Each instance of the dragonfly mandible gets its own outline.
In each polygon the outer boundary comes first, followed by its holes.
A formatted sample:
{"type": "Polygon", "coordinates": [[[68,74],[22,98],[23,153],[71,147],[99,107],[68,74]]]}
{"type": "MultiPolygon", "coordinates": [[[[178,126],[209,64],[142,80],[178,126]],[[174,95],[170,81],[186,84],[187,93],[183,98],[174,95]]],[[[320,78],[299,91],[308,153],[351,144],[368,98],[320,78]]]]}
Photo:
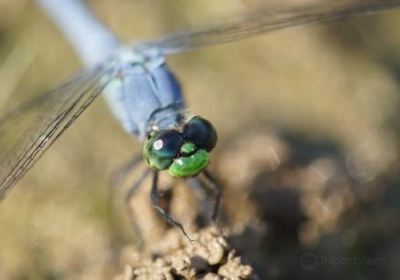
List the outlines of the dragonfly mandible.
{"type": "MultiPolygon", "coordinates": [[[[125,131],[135,136],[143,145],[142,157],[153,172],[152,201],[159,212],[171,223],[181,228],[182,232],[187,236],[181,224],[166,214],[157,204],[158,173],[166,169],[171,176],[180,178],[193,177],[202,174],[215,191],[215,201],[212,216],[215,220],[220,194],[211,174],[206,169],[209,162],[209,154],[216,144],[217,136],[215,129],[211,123],[202,117],[190,115],[187,111],[178,80],[165,62],[165,56],[205,47],[244,39],[276,30],[298,25],[344,20],[357,16],[386,11],[400,7],[400,1],[388,0],[372,0],[356,2],[340,2],[271,12],[262,8],[220,23],[195,29],[170,34],[154,40],[145,41],[134,45],[125,45],[96,18],[81,0],[36,0],[47,11],[69,39],[86,67],[84,71],[77,74],[60,86],[20,106],[0,120],[0,199],[4,196],[33,165],[41,156],[100,94],[104,96],[115,117],[119,120],[125,131]]],[[[148,171],[139,181],[150,174],[148,171]]],[[[134,160],[134,165],[140,161],[134,160]]]]}

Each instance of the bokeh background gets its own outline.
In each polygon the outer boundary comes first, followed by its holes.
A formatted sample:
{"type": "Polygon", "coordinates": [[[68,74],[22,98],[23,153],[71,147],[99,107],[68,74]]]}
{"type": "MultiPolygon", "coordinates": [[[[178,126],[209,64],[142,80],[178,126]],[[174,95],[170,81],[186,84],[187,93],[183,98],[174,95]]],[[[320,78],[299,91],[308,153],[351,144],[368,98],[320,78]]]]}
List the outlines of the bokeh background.
{"type": "MultiPolygon", "coordinates": [[[[399,213],[400,197],[398,168],[400,84],[400,12],[392,12],[319,26],[295,27],[239,42],[209,48],[170,57],[168,61],[182,83],[190,110],[211,120],[218,129],[220,140],[212,159],[211,168],[224,186],[224,220],[232,229],[231,243],[254,266],[261,279],[283,279],[320,276],[371,279],[382,278],[395,279],[400,264],[399,213]]],[[[140,149],[140,144],[122,130],[109,113],[100,97],[53,146],[9,194],[0,206],[0,279],[108,279],[120,270],[119,251],[125,244],[135,244],[135,238],[124,225],[124,214],[110,210],[110,175],[140,149]]],[[[2,112],[57,85],[81,67],[74,52],[51,21],[28,0],[0,0],[0,107],[2,112]]],[[[126,42],[157,37],[168,32],[213,21],[257,7],[261,2],[274,8],[290,5],[290,1],[223,0],[219,1],[95,0],[89,1],[98,16],[126,42]]],[[[291,1],[301,6],[309,1],[291,1]]]]}

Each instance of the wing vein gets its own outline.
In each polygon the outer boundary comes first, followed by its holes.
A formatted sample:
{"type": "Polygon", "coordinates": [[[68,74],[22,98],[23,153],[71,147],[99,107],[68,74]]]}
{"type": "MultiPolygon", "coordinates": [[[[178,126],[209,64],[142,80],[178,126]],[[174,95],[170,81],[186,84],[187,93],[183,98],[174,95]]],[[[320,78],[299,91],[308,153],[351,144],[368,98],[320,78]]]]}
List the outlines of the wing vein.
{"type": "Polygon", "coordinates": [[[34,164],[43,154],[59,137],[82,113],[95,99],[103,90],[108,83],[110,76],[106,76],[108,70],[104,68],[100,68],[80,74],[66,83],[29,103],[24,104],[6,116],[0,123],[0,131],[4,131],[5,135],[12,134],[11,130],[13,126],[21,126],[20,133],[16,133],[16,136],[12,135],[5,139],[11,138],[14,145],[10,148],[5,150],[0,153],[0,180],[0,200],[4,197],[6,193],[34,164]],[[28,113],[34,114],[33,118],[27,117],[28,113]]]}
{"type": "Polygon", "coordinates": [[[257,12],[250,12],[244,15],[228,19],[220,23],[192,30],[175,33],[163,37],[158,40],[151,42],[160,48],[162,53],[166,55],[178,53],[207,46],[221,44],[248,38],[257,35],[284,28],[314,23],[323,23],[333,21],[346,20],[356,16],[360,16],[395,9],[400,7],[400,0],[366,0],[353,3],[332,1],[330,4],[326,3],[309,7],[304,7],[272,12],[264,8],[258,9],[257,12]]]}

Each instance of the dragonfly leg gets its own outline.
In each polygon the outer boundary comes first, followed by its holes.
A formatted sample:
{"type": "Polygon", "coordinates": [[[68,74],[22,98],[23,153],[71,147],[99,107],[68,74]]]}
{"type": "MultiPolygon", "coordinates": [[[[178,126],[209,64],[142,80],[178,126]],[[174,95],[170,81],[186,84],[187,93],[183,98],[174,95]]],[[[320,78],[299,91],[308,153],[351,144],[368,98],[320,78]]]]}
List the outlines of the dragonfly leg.
{"type": "Polygon", "coordinates": [[[137,225],[134,218],[132,210],[130,208],[130,204],[131,200],[135,193],[138,188],[142,185],[143,181],[147,178],[150,173],[151,169],[147,169],[141,176],[140,178],[136,180],[132,186],[131,186],[126,194],[125,199],[125,201],[129,217],[130,222],[132,226],[135,231],[137,230],[137,225]]]}
{"type": "MultiPolygon", "coordinates": [[[[115,208],[115,195],[116,187],[120,186],[122,182],[126,179],[127,175],[141,162],[142,158],[140,154],[135,156],[129,161],[122,166],[111,176],[111,180],[109,190],[110,204],[110,208],[115,208]]],[[[149,174],[149,171],[145,171],[142,175],[128,190],[127,194],[125,196],[125,200],[128,210],[129,210],[129,203],[136,189],[139,187],[149,174]]],[[[130,222],[134,220],[132,216],[132,212],[128,211],[130,222]]],[[[137,225],[133,224],[133,228],[135,229],[137,225]]]]}
{"type": "Polygon", "coordinates": [[[220,205],[222,192],[220,187],[217,182],[213,176],[208,170],[203,170],[203,174],[206,179],[208,184],[201,184],[201,185],[209,187],[208,188],[212,193],[212,199],[211,218],[214,223],[215,222],[217,217],[220,205]]]}
{"type": "Polygon", "coordinates": [[[142,155],[138,154],[131,159],[120,167],[114,173],[111,177],[111,182],[112,186],[119,186],[126,178],[132,170],[138,166],[142,161],[142,155]]]}
{"type": "Polygon", "coordinates": [[[151,193],[151,204],[152,206],[166,221],[173,226],[178,227],[186,238],[192,243],[195,241],[186,233],[186,232],[184,228],[181,223],[177,221],[173,218],[167,213],[166,213],[164,209],[159,206],[158,201],[159,203],[158,184],[158,171],[154,171],[153,176],[152,186],[151,193]]]}
{"type": "Polygon", "coordinates": [[[210,190],[205,181],[202,177],[198,176],[197,177],[193,177],[188,179],[188,181],[187,181],[190,186],[196,190],[200,190],[201,192],[202,204],[202,208],[204,212],[207,212],[207,217],[209,222],[210,221],[214,211],[214,204],[213,202],[213,207],[209,207],[210,205],[210,190]]]}
{"type": "Polygon", "coordinates": [[[128,203],[129,204],[137,189],[142,185],[143,181],[147,178],[150,173],[151,169],[146,169],[140,177],[131,186],[126,194],[125,199],[126,203],[128,203]]]}

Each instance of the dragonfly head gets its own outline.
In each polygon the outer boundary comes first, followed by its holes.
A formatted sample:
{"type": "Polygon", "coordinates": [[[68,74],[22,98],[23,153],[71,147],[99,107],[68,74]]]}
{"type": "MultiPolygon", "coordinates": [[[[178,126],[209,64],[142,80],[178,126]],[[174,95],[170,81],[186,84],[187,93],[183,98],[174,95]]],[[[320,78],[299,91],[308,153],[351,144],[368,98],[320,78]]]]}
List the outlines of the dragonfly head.
{"type": "Polygon", "coordinates": [[[143,147],[143,156],[148,166],[155,170],[167,170],[172,177],[190,177],[195,176],[208,166],[209,160],[208,153],[215,147],[217,140],[217,134],[215,129],[210,122],[198,116],[195,116],[183,125],[181,131],[173,129],[156,131],[155,129],[149,133],[143,147]]]}

